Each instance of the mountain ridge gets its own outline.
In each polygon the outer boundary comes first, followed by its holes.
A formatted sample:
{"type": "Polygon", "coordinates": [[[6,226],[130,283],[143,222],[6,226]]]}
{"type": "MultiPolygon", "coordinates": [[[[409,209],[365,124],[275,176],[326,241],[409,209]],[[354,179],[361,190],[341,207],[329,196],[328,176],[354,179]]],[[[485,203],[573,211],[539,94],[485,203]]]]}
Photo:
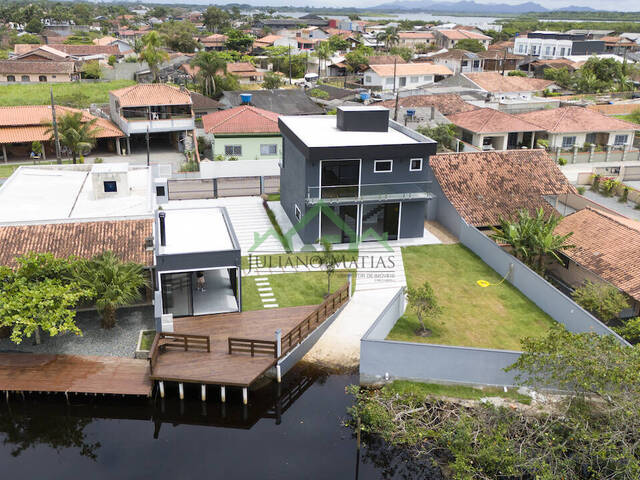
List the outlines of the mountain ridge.
{"type": "Polygon", "coordinates": [[[471,0],[465,0],[457,2],[453,1],[411,0],[401,1],[397,0],[394,2],[389,2],[377,5],[369,8],[376,10],[387,10],[391,9],[399,11],[407,11],[411,10],[418,11],[457,13],[485,13],[490,14],[495,12],[512,14],[537,13],[556,11],[562,11],[566,12],[573,11],[579,12],[596,11],[594,8],[588,7],[571,6],[554,9],[549,9],[535,2],[525,2],[520,4],[514,5],[503,3],[482,4],[471,0]]]}

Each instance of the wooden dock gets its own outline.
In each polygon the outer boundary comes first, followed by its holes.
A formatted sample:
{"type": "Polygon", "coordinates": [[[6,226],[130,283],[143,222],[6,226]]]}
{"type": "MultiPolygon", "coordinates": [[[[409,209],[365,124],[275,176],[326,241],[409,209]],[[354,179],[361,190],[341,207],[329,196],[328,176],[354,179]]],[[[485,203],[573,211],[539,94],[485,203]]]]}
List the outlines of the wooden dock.
{"type": "Polygon", "coordinates": [[[33,354],[27,353],[1,353],[0,358],[0,391],[15,392],[42,392],[88,394],[101,394],[151,396],[152,383],[149,377],[148,361],[117,357],[33,354]]]}

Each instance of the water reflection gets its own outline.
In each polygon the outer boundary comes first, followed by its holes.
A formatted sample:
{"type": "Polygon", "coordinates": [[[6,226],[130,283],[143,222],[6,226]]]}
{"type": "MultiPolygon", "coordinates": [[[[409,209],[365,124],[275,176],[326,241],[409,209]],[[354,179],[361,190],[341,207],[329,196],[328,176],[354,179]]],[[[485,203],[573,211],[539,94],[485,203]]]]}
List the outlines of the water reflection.
{"type": "Polygon", "coordinates": [[[376,439],[364,438],[361,452],[351,430],[343,425],[352,399],[345,394],[345,386],[357,382],[356,375],[331,375],[307,366],[299,366],[284,376],[282,384],[267,382],[260,388],[250,393],[248,406],[242,406],[240,391],[227,391],[227,404],[220,403],[217,388],[208,388],[208,402],[200,402],[200,388],[186,389],[184,401],[179,401],[177,391],[168,389],[165,399],[139,400],[80,396],[71,398],[68,405],[63,396],[27,395],[24,400],[19,396],[12,396],[9,402],[0,401],[0,460],[4,473],[20,473],[22,478],[74,478],[79,469],[93,480],[112,478],[117,475],[128,478],[176,478],[169,473],[189,471],[183,478],[211,477],[213,467],[224,474],[225,480],[251,478],[298,479],[301,471],[309,472],[303,478],[410,479],[440,479],[428,462],[417,461],[399,449],[393,449],[376,439]]]}

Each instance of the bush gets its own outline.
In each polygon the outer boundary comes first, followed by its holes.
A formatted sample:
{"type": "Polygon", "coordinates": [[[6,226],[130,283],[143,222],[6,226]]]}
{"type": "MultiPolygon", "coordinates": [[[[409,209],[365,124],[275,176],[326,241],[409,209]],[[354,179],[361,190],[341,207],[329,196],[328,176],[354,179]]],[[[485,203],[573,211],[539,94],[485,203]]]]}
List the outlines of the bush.
{"type": "Polygon", "coordinates": [[[585,191],[586,191],[586,187],[582,186],[579,186],[575,188],[580,195],[584,195],[585,191]]]}
{"type": "Polygon", "coordinates": [[[630,189],[628,186],[624,186],[621,197],[620,196],[619,202],[624,203],[626,203],[627,202],[630,189]]]}
{"type": "Polygon", "coordinates": [[[183,162],[180,167],[180,172],[195,172],[199,171],[199,165],[197,161],[193,160],[189,160],[184,162],[183,162]]]}
{"type": "Polygon", "coordinates": [[[640,317],[635,317],[624,322],[622,326],[617,327],[613,327],[613,330],[621,336],[630,343],[637,344],[640,340],[640,317]]]}
{"type": "Polygon", "coordinates": [[[265,89],[277,89],[281,87],[283,82],[282,76],[275,73],[268,72],[264,76],[264,80],[261,86],[265,89]]]}
{"type": "Polygon", "coordinates": [[[625,295],[612,285],[601,283],[594,283],[587,280],[584,285],[573,292],[572,296],[575,302],[592,313],[605,323],[607,323],[617,317],[620,311],[629,308],[629,303],[625,295]]]}
{"type": "Polygon", "coordinates": [[[309,91],[309,95],[312,97],[322,99],[328,99],[330,95],[326,91],[319,88],[314,88],[309,91]]]}
{"type": "Polygon", "coordinates": [[[598,192],[600,191],[600,175],[595,174],[595,175],[592,176],[592,183],[591,190],[598,192]]]}
{"type": "Polygon", "coordinates": [[[108,58],[108,64],[111,66],[115,65],[117,61],[117,57],[114,55],[110,55],[108,58]]]}
{"type": "Polygon", "coordinates": [[[617,187],[622,183],[613,177],[606,177],[600,180],[600,188],[602,193],[603,193],[607,196],[613,196],[617,187]]]}
{"type": "Polygon", "coordinates": [[[561,166],[563,166],[567,164],[567,160],[565,158],[561,157],[559,158],[558,159],[558,164],[561,166]]]}
{"type": "Polygon", "coordinates": [[[513,71],[509,71],[507,75],[510,76],[527,77],[527,73],[523,71],[519,70],[511,70],[513,71]]]}

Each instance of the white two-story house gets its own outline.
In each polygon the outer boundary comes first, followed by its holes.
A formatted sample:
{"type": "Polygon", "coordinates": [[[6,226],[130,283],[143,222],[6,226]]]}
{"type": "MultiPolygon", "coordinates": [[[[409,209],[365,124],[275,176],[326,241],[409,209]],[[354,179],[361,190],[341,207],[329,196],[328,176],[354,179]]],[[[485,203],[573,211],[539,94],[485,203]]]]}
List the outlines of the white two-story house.
{"type": "Polygon", "coordinates": [[[363,85],[366,87],[371,87],[383,90],[410,89],[418,88],[422,86],[429,85],[446,77],[452,76],[453,72],[447,67],[443,65],[437,65],[430,63],[412,63],[398,64],[372,65],[364,72],[364,80],[363,85]]]}
{"type": "Polygon", "coordinates": [[[150,142],[153,146],[174,147],[181,151],[190,150],[193,145],[193,134],[195,127],[191,96],[187,90],[163,84],[138,84],[109,92],[110,108],[110,115],[113,122],[117,124],[127,137],[127,151],[145,149],[147,131],[154,141],[150,142]]]}

